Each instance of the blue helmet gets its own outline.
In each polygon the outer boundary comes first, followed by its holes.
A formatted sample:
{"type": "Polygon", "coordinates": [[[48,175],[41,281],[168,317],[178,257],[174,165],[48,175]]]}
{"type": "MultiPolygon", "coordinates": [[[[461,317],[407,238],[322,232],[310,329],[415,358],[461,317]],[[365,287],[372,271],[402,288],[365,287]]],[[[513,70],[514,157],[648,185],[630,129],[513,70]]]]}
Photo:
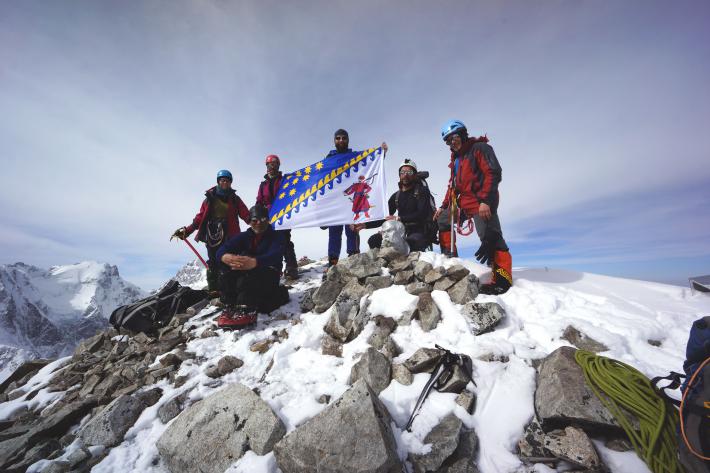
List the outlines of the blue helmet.
{"type": "Polygon", "coordinates": [[[442,126],[441,131],[441,135],[443,140],[445,141],[449,135],[459,132],[467,132],[466,127],[462,121],[458,120],[449,120],[442,126]]]}
{"type": "Polygon", "coordinates": [[[230,180],[231,181],[233,181],[233,177],[230,171],[226,170],[220,170],[217,174],[217,180],[218,182],[220,178],[226,178],[230,180]]]}

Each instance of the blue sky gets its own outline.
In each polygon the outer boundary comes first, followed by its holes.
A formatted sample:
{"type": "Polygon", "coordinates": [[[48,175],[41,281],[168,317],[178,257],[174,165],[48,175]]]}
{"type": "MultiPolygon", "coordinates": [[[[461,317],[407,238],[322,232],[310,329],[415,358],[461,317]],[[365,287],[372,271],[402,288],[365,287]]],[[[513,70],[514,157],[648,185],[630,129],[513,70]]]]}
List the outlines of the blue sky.
{"type": "MultiPolygon", "coordinates": [[[[710,3],[702,2],[624,1],[377,2],[67,1],[0,2],[0,123],[0,219],[0,264],[21,261],[45,267],[91,259],[117,264],[123,276],[147,288],[155,287],[191,257],[185,245],[167,241],[174,228],[189,223],[219,168],[235,173],[235,187],[248,203],[254,201],[266,154],[280,154],[285,171],[319,160],[332,146],[332,132],[339,127],[349,129],[353,148],[367,148],[386,140],[390,147],[387,166],[391,186],[400,160],[410,156],[431,173],[430,186],[441,195],[446,181],[447,150],[439,138],[439,126],[450,117],[464,120],[472,134],[488,134],[503,167],[500,213],[516,266],[549,266],[682,284],[687,276],[710,273],[710,144],[707,131],[710,119],[710,3]]],[[[309,228],[294,233],[298,256],[322,257],[326,252],[326,232],[309,228]]],[[[477,248],[474,236],[462,245],[477,248]]]]}

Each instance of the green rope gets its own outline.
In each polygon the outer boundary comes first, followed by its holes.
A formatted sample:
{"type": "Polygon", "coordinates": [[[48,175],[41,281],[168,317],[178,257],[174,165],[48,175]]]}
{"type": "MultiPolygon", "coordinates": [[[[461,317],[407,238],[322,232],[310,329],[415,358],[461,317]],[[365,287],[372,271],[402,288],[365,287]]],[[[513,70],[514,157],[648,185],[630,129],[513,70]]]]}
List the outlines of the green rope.
{"type": "Polygon", "coordinates": [[[678,420],[678,412],[656,393],[649,379],[634,368],[620,361],[600,356],[588,351],[578,350],[575,355],[575,359],[582,369],[587,383],[599,399],[612,414],[628,436],[637,454],[654,473],[680,473],[684,471],[678,461],[677,455],[678,449],[676,431],[678,420]],[[625,412],[631,414],[639,420],[640,430],[635,430],[625,412]]]}

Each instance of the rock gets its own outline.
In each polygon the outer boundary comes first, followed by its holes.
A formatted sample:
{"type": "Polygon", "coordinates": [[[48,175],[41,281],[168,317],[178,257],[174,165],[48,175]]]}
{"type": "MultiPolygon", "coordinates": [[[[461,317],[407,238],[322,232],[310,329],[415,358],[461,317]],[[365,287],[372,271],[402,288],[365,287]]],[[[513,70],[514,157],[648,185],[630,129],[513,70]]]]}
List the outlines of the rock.
{"type": "Polygon", "coordinates": [[[205,373],[208,377],[215,379],[223,376],[239,368],[244,364],[242,360],[231,355],[227,355],[219,360],[216,365],[211,365],[206,368],[205,373]]]}
{"type": "Polygon", "coordinates": [[[432,430],[424,439],[424,444],[431,444],[431,449],[429,453],[423,454],[410,454],[409,458],[414,468],[415,473],[435,472],[441,467],[445,460],[451,456],[456,449],[458,445],[462,424],[461,420],[453,414],[449,414],[436,426],[432,430]]]}
{"type": "Polygon", "coordinates": [[[369,339],[368,342],[372,347],[378,350],[382,349],[389,335],[396,329],[397,325],[396,321],[391,318],[379,315],[374,318],[376,327],[369,339]]]}
{"type": "Polygon", "coordinates": [[[397,345],[395,341],[391,337],[387,337],[382,347],[379,351],[390,361],[395,358],[401,354],[401,349],[397,345]]]}
{"type": "Polygon", "coordinates": [[[472,414],[474,413],[476,402],[476,394],[470,391],[464,390],[458,395],[455,401],[456,403],[465,409],[467,413],[472,414]]]}
{"type": "Polygon", "coordinates": [[[545,447],[555,456],[583,468],[594,471],[600,471],[602,464],[598,455],[591,441],[584,431],[575,427],[570,426],[561,431],[556,431],[549,433],[545,436],[545,447]]]}
{"type": "Polygon", "coordinates": [[[412,270],[412,278],[414,274],[412,269],[414,264],[412,260],[403,257],[398,259],[392,260],[389,264],[390,274],[395,274],[400,272],[412,270]]]}
{"type": "MultiPolygon", "coordinates": [[[[313,310],[317,313],[321,313],[331,307],[346,284],[341,280],[335,278],[332,280],[327,279],[312,293],[312,299],[314,306],[313,310]]],[[[328,272],[329,274],[339,265],[332,266],[328,272]]]]}
{"type": "Polygon", "coordinates": [[[311,473],[316,471],[334,473],[366,472],[399,473],[403,470],[397,454],[397,446],[390,426],[392,421],[390,415],[375,393],[364,380],[359,380],[354,386],[344,393],[342,397],[328,406],[319,414],[309,420],[276,444],[274,451],[277,464],[283,473],[311,473]]]}
{"type": "Polygon", "coordinates": [[[406,309],[402,314],[402,315],[397,321],[398,326],[409,326],[414,317],[415,308],[409,308],[411,309],[406,309]]]}
{"type": "Polygon", "coordinates": [[[31,443],[31,447],[24,454],[22,458],[15,463],[8,465],[2,469],[3,473],[23,473],[27,471],[28,467],[40,460],[49,457],[56,457],[59,452],[62,448],[60,443],[55,439],[42,439],[31,443]]]}
{"type": "Polygon", "coordinates": [[[210,328],[208,328],[201,333],[200,338],[204,339],[206,338],[210,338],[219,336],[217,332],[210,328]]]}
{"type": "Polygon", "coordinates": [[[205,473],[221,473],[251,449],[258,455],[265,455],[271,451],[275,443],[282,438],[286,430],[284,425],[267,404],[249,388],[240,384],[234,384],[192,405],[174,420],[157,442],[158,453],[172,473],[183,473],[199,471],[205,473]]]}
{"type": "Polygon", "coordinates": [[[162,357],[159,361],[160,364],[165,367],[168,366],[179,366],[182,362],[182,361],[176,354],[172,353],[168,353],[168,354],[162,357]]]}
{"type": "Polygon", "coordinates": [[[537,418],[533,418],[526,427],[522,437],[518,442],[518,449],[522,460],[524,461],[528,458],[536,459],[541,458],[555,458],[553,454],[545,447],[545,434],[537,418]]]}
{"type": "Polygon", "coordinates": [[[65,473],[69,471],[71,467],[67,461],[55,460],[46,465],[41,471],[40,473],[65,473]]]}
{"type": "Polygon", "coordinates": [[[385,261],[390,262],[397,258],[403,255],[398,250],[393,247],[389,246],[384,246],[386,247],[381,248],[378,254],[378,258],[383,258],[385,261]]]}
{"type": "Polygon", "coordinates": [[[91,453],[86,447],[82,445],[81,447],[73,451],[66,459],[70,466],[73,467],[86,460],[92,457],[91,453]]]}
{"type": "MultiPolygon", "coordinates": [[[[0,384],[0,393],[4,393],[8,386],[12,383],[20,380],[36,373],[42,368],[53,361],[52,359],[34,359],[36,360],[27,361],[23,363],[14,370],[13,373],[0,384]]],[[[24,384],[26,383],[18,383],[18,385],[24,384]]]]}
{"type": "Polygon", "coordinates": [[[433,270],[433,266],[429,263],[424,261],[417,261],[414,265],[414,275],[419,281],[424,282],[426,275],[433,270]]]}
{"type": "Polygon", "coordinates": [[[459,281],[469,275],[470,271],[463,266],[459,264],[455,264],[445,270],[445,276],[451,278],[455,281],[459,281]]]}
{"type": "Polygon", "coordinates": [[[270,338],[265,339],[257,341],[251,344],[249,349],[253,352],[257,352],[263,354],[268,351],[273,344],[274,340],[270,338]]]}
{"type": "Polygon", "coordinates": [[[626,438],[617,438],[613,439],[610,439],[605,442],[605,447],[618,452],[624,452],[633,450],[633,446],[630,441],[626,438]]]}
{"type": "Polygon", "coordinates": [[[337,302],[333,309],[330,317],[324,328],[325,332],[341,342],[347,342],[355,338],[362,330],[364,326],[366,311],[360,311],[359,303],[351,300],[337,302]]]}
{"type": "Polygon", "coordinates": [[[322,395],[318,397],[317,402],[321,404],[328,404],[330,401],[331,396],[326,394],[322,394],[322,395]]]}
{"type": "Polygon", "coordinates": [[[568,341],[578,349],[585,350],[597,353],[608,351],[608,347],[586,335],[570,325],[566,327],[561,338],[568,341]]]}
{"type": "Polygon", "coordinates": [[[478,438],[474,430],[462,427],[459,437],[458,446],[451,456],[445,460],[441,467],[437,471],[437,473],[480,473],[474,462],[478,448],[478,438]]]}
{"type": "Polygon", "coordinates": [[[662,343],[662,341],[660,340],[648,339],[647,342],[649,344],[656,347],[660,347],[662,343]]]}
{"type": "Polygon", "coordinates": [[[466,387],[469,381],[471,381],[469,376],[459,365],[455,365],[453,369],[453,373],[451,377],[439,390],[440,392],[455,393],[461,393],[466,387]]]}
{"type": "Polygon", "coordinates": [[[101,445],[112,447],[122,442],[125,434],[133,425],[145,408],[156,403],[162,394],[162,390],[157,388],[133,395],[124,395],[117,398],[104,408],[100,413],[89,420],[77,435],[85,445],[101,445]]]}
{"type": "Polygon", "coordinates": [[[370,287],[374,290],[382,289],[389,287],[393,284],[392,276],[372,276],[365,279],[365,285],[370,287]]]}
{"type": "Polygon", "coordinates": [[[437,349],[429,348],[420,348],[408,359],[404,363],[404,365],[411,373],[432,372],[442,356],[442,352],[437,349]]]}
{"type": "Polygon", "coordinates": [[[363,279],[372,276],[379,275],[381,270],[381,266],[373,256],[371,253],[359,253],[349,256],[348,258],[339,261],[338,265],[342,265],[342,269],[349,274],[359,279],[363,279]]]}
{"type": "Polygon", "coordinates": [[[453,286],[456,282],[456,280],[455,280],[450,277],[444,277],[438,280],[437,280],[433,287],[433,290],[439,290],[446,291],[453,286]]]}
{"type": "Polygon", "coordinates": [[[476,276],[470,273],[469,275],[450,287],[447,291],[452,301],[457,304],[465,304],[475,299],[478,294],[478,280],[476,276]]]}
{"type": "Polygon", "coordinates": [[[103,345],[106,338],[103,332],[96,335],[85,340],[78,345],[74,352],[75,356],[84,353],[91,353],[95,352],[100,349],[103,345]]]}
{"type": "Polygon", "coordinates": [[[359,283],[357,279],[351,279],[345,286],[336,300],[341,301],[350,300],[359,302],[362,297],[366,295],[370,292],[365,286],[359,283]]]}
{"type": "Polygon", "coordinates": [[[370,347],[361,357],[359,361],[352,367],[348,384],[354,384],[360,379],[364,379],[377,395],[389,385],[391,378],[391,366],[390,362],[385,355],[370,347]]]}
{"type": "Polygon", "coordinates": [[[421,327],[426,332],[433,330],[437,325],[441,319],[441,312],[433,300],[431,294],[426,292],[420,294],[414,314],[414,317],[420,320],[421,327]]]}
{"type": "Polygon", "coordinates": [[[396,273],[392,282],[397,285],[406,285],[414,280],[414,272],[411,270],[401,271],[396,273]]]}
{"type": "Polygon", "coordinates": [[[304,291],[303,295],[299,303],[301,313],[305,313],[313,311],[315,307],[315,304],[312,297],[314,292],[318,289],[315,286],[314,288],[310,288],[304,291]]]}
{"type": "Polygon", "coordinates": [[[465,304],[460,313],[473,324],[472,333],[478,335],[492,331],[506,315],[505,311],[499,304],[494,302],[484,303],[476,303],[472,301],[465,304]]]}
{"type": "Polygon", "coordinates": [[[409,284],[404,289],[409,293],[413,295],[419,295],[423,293],[431,292],[432,288],[431,286],[423,282],[419,281],[416,281],[409,284]]]}
{"type": "Polygon", "coordinates": [[[323,355],[329,355],[337,357],[342,358],[343,344],[339,341],[335,339],[327,334],[325,334],[322,339],[321,346],[321,350],[323,355]]]}
{"type": "MultiPolygon", "coordinates": [[[[576,349],[569,347],[561,347],[546,357],[540,365],[538,370],[537,383],[535,394],[535,410],[544,430],[548,431],[557,428],[564,428],[570,425],[576,425],[595,433],[620,433],[620,427],[613,417],[587,385],[581,367],[575,362],[575,355],[576,349]]],[[[638,429],[638,421],[632,414],[625,412],[634,427],[638,429]]]]}
{"type": "Polygon", "coordinates": [[[417,251],[413,251],[415,252],[410,252],[410,253],[407,257],[407,259],[413,263],[413,264],[419,261],[420,255],[421,257],[421,252],[417,251]]]}
{"type": "Polygon", "coordinates": [[[157,413],[160,420],[166,425],[171,420],[176,417],[184,410],[188,392],[184,392],[174,397],[165,403],[159,408],[157,413]]]}
{"type": "Polygon", "coordinates": [[[392,379],[398,382],[403,385],[407,386],[412,384],[413,380],[413,376],[411,372],[402,364],[397,363],[392,365],[392,379]]]}
{"type": "Polygon", "coordinates": [[[428,272],[424,277],[423,282],[427,283],[432,285],[444,277],[445,271],[444,267],[437,267],[428,272]]]}

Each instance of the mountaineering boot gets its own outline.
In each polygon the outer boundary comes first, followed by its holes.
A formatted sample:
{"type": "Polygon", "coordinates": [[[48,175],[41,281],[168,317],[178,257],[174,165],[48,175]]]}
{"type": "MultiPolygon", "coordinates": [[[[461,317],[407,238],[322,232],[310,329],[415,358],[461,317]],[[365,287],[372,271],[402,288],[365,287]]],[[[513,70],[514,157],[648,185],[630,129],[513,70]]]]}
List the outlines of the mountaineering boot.
{"type": "Polygon", "coordinates": [[[219,328],[226,329],[241,329],[246,328],[255,324],[257,320],[257,314],[255,310],[252,310],[243,305],[232,306],[227,306],[218,318],[217,323],[219,328]]]}
{"type": "Polygon", "coordinates": [[[479,292],[482,294],[495,295],[504,294],[513,285],[512,276],[512,258],[509,251],[504,251],[496,250],[494,255],[492,279],[490,283],[482,285],[479,292]]]}
{"type": "Polygon", "coordinates": [[[453,252],[451,249],[452,240],[451,235],[451,231],[439,231],[439,240],[441,251],[441,253],[449,257],[456,257],[458,256],[457,252],[457,248],[454,246],[453,252]]]}
{"type": "Polygon", "coordinates": [[[206,274],[208,287],[207,288],[210,298],[215,298],[220,296],[219,279],[219,273],[211,269],[207,269],[206,274]]]}
{"type": "Polygon", "coordinates": [[[285,275],[286,279],[289,279],[294,280],[298,279],[298,267],[295,265],[288,265],[286,266],[285,275]]]}
{"type": "Polygon", "coordinates": [[[326,280],[328,271],[331,267],[337,264],[339,259],[336,257],[329,257],[327,266],[326,267],[324,271],[322,276],[322,280],[326,280]]]}

